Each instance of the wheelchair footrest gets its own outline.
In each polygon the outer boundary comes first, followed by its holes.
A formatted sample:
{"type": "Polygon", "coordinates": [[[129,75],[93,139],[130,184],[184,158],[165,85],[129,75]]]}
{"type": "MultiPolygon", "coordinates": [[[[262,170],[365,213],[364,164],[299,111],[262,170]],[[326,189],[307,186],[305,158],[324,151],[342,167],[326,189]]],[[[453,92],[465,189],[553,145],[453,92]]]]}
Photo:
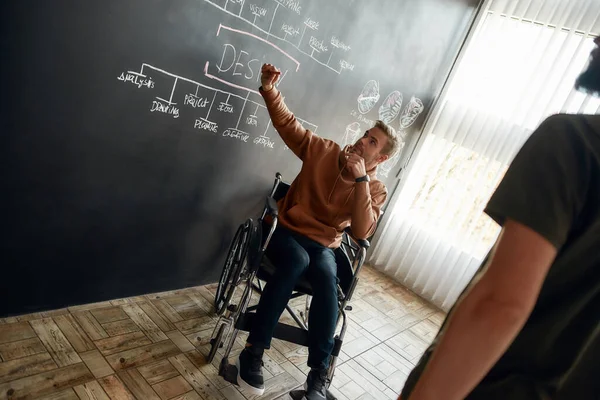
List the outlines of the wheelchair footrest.
{"type": "MultiPolygon", "coordinates": [[[[308,348],[308,331],[301,328],[282,323],[278,323],[274,332],[273,337],[284,341],[294,343],[308,348]]],[[[255,317],[255,313],[244,313],[237,321],[235,327],[242,331],[250,332],[255,317]]]]}
{"type": "Polygon", "coordinates": [[[235,364],[229,364],[226,359],[223,359],[220,366],[219,371],[219,375],[224,378],[224,380],[237,386],[238,385],[237,378],[237,368],[235,364]]]}

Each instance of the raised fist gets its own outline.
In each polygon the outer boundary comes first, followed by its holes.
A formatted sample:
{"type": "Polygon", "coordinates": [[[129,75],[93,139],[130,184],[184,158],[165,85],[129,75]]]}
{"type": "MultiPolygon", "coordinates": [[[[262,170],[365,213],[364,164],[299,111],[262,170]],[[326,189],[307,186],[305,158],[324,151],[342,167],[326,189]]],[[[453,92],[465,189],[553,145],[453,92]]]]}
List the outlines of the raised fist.
{"type": "Polygon", "coordinates": [[[272,88],[279,79],[281,73],[279,69],[274,66],[270,64],[263,64],[261,71],[261,83],[263,90],[268,91],[272,89],[272,88]]]}

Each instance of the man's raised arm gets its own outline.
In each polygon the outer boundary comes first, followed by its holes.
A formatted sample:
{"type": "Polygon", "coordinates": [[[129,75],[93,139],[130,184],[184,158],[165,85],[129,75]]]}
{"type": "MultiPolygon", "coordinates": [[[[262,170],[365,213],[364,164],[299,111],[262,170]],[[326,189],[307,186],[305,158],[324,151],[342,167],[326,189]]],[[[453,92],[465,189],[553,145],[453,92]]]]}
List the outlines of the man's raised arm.
{"type": "Polygon", "coordinates": [[[264,64],[262,68],[261,82],[262,86],[259,90],[265,101],[267,109],[274,127],[277,131],[285,143],[300,159],[304,161],[310,147],[312,147],[317,143],[323,143],[324,140],[302,126],[285,104],[281,95],[275,84],[279,78],[280,74],[279,70],[270,64],[264,64]]]}

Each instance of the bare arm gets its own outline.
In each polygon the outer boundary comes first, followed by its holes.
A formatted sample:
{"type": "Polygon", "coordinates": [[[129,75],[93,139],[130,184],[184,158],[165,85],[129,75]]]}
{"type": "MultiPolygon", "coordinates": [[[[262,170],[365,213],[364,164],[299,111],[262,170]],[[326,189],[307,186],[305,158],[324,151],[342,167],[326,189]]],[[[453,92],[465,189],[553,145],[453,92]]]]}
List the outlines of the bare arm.
{"type": "Polygon", "coordinates": [[[446,328],[437,347],[408,400],[441,399],[464,399],[487,373],[507,349],[524,325],[533,309],[547,273],[557,253],[556,248],[545,238],[521,223],[508,219],[505,224],[494,251],[482,276],[459,303],[450,317],[446,328]]]}
{"type": "Polygon", "coordinates": [[[446,320],[442,331],[438,334],[435,348],[420,365],[409,385],[403,389],[404,400],[435,398],[453,399],[463,398],[476,386],[508,348],[531,314],[548,271],[557,253],[568,240],[572,227],[578,220],[585,206],[592,169],[592,157],[576,127],[583,122],[580,117],[555,115],[546,119],[528,139],[519,151],[486,207],[485,212],[504,228],[481,273],[475,277],[446,320]],[[436,396],[436,392],[445,394],[436,396]]]}

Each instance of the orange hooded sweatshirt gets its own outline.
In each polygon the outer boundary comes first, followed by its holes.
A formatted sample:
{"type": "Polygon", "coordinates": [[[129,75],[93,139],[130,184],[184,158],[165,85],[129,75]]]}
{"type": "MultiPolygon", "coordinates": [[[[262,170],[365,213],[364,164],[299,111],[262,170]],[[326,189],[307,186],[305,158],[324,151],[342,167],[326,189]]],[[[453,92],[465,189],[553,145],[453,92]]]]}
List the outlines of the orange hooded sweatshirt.
{"type": "Polygon", "coordinates": [[[307,237],[329,248],[335,248],[340,246],[344,229],[350,227],[354,238],[366,239],[374,233],[381,208],[387,197],[387,190],[384,184],[376,178],[376,167],[366,172],[370,177],[370,182],[356,183],[350,174],[344,171],[346,160],[344,153],[347,147],[343,149],[335,142],[320,137],[311,131],[304,128],[286,106],[278,89],[274,87],[266,92],[260,87],[260,92],[264,99],[273,125],[285,143],[302,161],[301,171],[294,180],[286,196],[278,202],[279,214],[279,223],[287,229],[307,237]]]}

